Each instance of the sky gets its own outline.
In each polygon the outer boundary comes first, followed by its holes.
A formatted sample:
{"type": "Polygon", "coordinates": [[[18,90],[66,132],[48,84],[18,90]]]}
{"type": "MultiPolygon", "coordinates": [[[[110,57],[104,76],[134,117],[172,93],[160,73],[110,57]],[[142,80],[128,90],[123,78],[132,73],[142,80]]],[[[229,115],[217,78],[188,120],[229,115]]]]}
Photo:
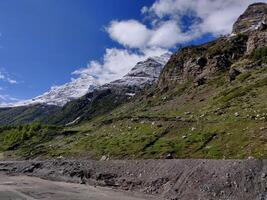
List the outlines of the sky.
{"type": "Polygon", "coordinates": [[[173,52],[181,46],[203,43],[212,40],[221,35],[229,34],[234,22],[250,3],[259,2],[254,0],[128,0],[0,0],[0,104],[18,101],[31,98],[41,94],[48,90],[53,86],[63,84],[84,75],[93,76],[102,84],[119,78],[128,72],[137,62],[145,59],[150,56],[156,56],[168,52],[173,52]]]}

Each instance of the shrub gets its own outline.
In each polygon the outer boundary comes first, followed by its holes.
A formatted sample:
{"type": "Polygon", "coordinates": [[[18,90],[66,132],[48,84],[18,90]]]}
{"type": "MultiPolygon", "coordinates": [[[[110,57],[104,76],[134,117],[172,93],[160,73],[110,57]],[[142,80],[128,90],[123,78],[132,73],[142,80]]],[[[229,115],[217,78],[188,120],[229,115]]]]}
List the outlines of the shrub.
{"type": "Polygon", "coordinates": [[[263,62],[263,63],[267,63],[267,47],[263,47],[261,48],[256,49],[252,52],[251,56],[253,60],[257,61],[259,60],[263,62]]]}

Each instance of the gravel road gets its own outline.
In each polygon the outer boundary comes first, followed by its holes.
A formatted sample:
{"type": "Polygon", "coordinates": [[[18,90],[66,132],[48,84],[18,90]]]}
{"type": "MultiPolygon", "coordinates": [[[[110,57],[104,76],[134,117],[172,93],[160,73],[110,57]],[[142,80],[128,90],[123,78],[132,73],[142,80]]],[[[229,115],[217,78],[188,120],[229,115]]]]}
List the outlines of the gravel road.
{"type": "Polygon", "coordinates": [[[92,187],[85,185],[68,183],[58,182],[54,182],[37,178],[25,176],[9,176],[3,173],[0,173],[0,200],[35,200],[39,199],[48,200],[143,200],[147,200],[151,198],[145,197],[133,197],[133,194],[121,192],[114,191],[110,189],[103,188],[97,187],[92,187]]]}

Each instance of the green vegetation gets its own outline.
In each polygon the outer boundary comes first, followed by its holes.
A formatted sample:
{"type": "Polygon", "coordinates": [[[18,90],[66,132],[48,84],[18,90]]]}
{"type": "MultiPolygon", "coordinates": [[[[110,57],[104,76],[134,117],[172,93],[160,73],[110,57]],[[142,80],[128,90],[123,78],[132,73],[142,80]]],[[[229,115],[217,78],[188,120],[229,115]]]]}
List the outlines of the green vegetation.
{"type": "Polygon", "coordinates": [[[6,151],[10,151],[14,153],[13,157],[30,157],[38,155],[46,151],[42,146],[42,142],[43,143],[50,141],[60,133],[61,128],[53,126],[43,126],[37,123],[32,123],[34,124],[27,125],[11,126],[1,127],[0,132],[0,151],[4,152],[6,151]]]}
{"type": "Polygon", "coordinates": [[[267,63],[267,47],[264,47],[256,49],[252,52],[251,57],[254,59],[252,60],[259,61],[259,60],[262,61],[263,63],[267,63]]]}
{"type": "Polygon", "coordinates": [[[245,44],[248,39],[248,36],[244,34],[239,34],[231,40],[228,40],[223,38],[221,39],[208,49],[208,53],[212,56],[219,55],[227,54],[231,54],[232,52],[241,53],[245,51],[245,44]]]}
{"type": "MultiPolygon", "coordinates": [[[[168,91],[152,90],[116,108],[110,113],[105,113],[72,127],[64,127],[46,126],[37,124],[1,127],[0,132],[0,154],[2,159],[15,158],[23,158],[73,157],[83,157],[100,159],[104,155],[108,157],[120,159],[159,158],[165,158],[168,154],[175,158],[207,158],[220,159],[224,158],[233,159],[246,158],[250,156],[258,158],[267,158],[267,136],[267,87],[266,68],[256,68],[240,75],[232,82],[227,81],[226,73],[216,74],[203,85],[195,87],[192,81],[178,85],[168,91]]],[[[105,104],[100,104],[106,108],[105,104]]]]}
{"type": "MultiPolygon", "coordinates": [[[[249,56],[245,56],[247,36],[240,35],[230,39],[221,38],[217,41],[200,47],[184,48],[176,58],[165,67],[162,79],[166,79],[156,88],[151,88],[136,96],[130,101],[109,91],[103,91],[89,102],[87,96],[69,103],[62,110],[45,121],[65,124],[78,118],[82,121],[76,125],[60,127],[43,125],[36,123],[26,125],[0,127],[0,159],[36,158],[67,157],[100,159],[104,155],[111,158],[120,159],[166,158],[171,156],[175,158],[190,158],[239,159],[251,157],[267,159],[267,70],[266,65],[267,47],[257,49],[249,56]],[[203,56],[208,58],[221,54],[228,58],[229,66],[213,73],[208,74],[203,84],[196,85],[190,74],[183,83],[169,82],[169,75],[182,73],[177,63],[181,64],[187,59],[196,58],[203,56]],[[241,73],[229,82],[229,70],[230,66],[241,73]]],[[[31,120],[31,116],[36,117],[42,112],[41,107],[22,110],[15,110],[11,116],[8,109],[0,110],[0,117],[5,115],[10,114],[10,120],[16,122],[22,119],[23,124],[31,120]]],[[[52,109],[47,115],[57,110],[52,109]]]]}

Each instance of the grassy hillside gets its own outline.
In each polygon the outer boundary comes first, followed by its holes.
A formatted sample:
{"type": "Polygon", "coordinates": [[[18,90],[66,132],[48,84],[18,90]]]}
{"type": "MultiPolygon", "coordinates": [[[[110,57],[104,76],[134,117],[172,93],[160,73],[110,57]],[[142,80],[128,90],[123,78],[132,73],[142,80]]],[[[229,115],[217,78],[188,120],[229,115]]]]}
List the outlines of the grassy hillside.
{"type": "Polygon", "coordinates": [[[60,109],[59,107],[46,105],[34,105],[30,106],[19,107],[9,108],[0,108],[0,125],[8,125],[25,124],[34,122],[41,121],[44,123],[48,122],[48,117],[57,113],[60,109]]]}
{"type": "Polygon", "coordinates": [[[117,109],[110,115],[102,117],[73,128],[71,129],[80,133],[64,139],[71,141],[66,147],[65,143],[57,149],[58,154],[67,156],[71,155],[88,156],[88,155],[99,158],[103,155],[119,158],[162,158],[171,155],[176,158],[246,158],[250,156],[261,158],[267,158],[267,134],[267,68],[259,68],[248,73],[239,75],[235,81],[230,83],[225,81],[225,74],[219,74],[206,84],[200,87],[194,87],[190,82],[186,84],[186,87],[178,86],[175,91],[171,91],[167,93],[154,95],[145,100],[141,98],[131,103],[126,104],[117,109]]]}
{"type": "Polygon", "coordinates": [[[115,108],[110,106],[109,102],[110,98],[104,98],[104,102],[98,101],[94,110],[101,108],[105,112],[97,112],[98,114],[87,118],[77,125],[69,127],[62,127],[31,125],[12,127],[3,127],[0,131],[0,149],[2,158],[43,158],[64,156],[65,157],[83,157],[100,159],[103,155],[112,158],[125,158],[129,159],[150,158],[212,158],[219,159],[246,158],[252,156],[256,158],[267,158],[267,47],[261,47],[257,48],[247,55],[245,45],[248,38],[244,36],[238,36],[230,40],[228,39],[220,39],[212,43],[196,47],[187,48],[176,53],[165,67],[158,84],[138,95],[131,100],[115,108]],[[187,51],[191,52],[187,59],[180,55],[187,51]],[[202,82],[197,81],[201,73],[206,75],[202,82]],[[175,80],[170,78],[176,76],[184,78],[175,80]]]}
{"type": "Polygon", "coordinates": [[[121,106],[109,114],[101,116],[90,121],[84,122],[78,126],[61,129],[53,127],[26,128],[26,137],[20,128],[3,129],[0,135],[0,141],[1,151],[7,151],[6,155],[11,155],[33,157],[41,155],[45,157],[56,157],[60,156],[69,157],[81,157],[100,158],[104,155],[114,158],[162,158],[166,157],[183,158],[246,158],[250,156],[258,158],[267,158],[267,78],[267,66],[262,66],[240,75],[234,81],[228,82],[226,73],[220,73],[215,76],[204,85],[197,87],[190,81],[182,85],[177,85],[173,90],[140,96],[133,101],[121,106]]]}

